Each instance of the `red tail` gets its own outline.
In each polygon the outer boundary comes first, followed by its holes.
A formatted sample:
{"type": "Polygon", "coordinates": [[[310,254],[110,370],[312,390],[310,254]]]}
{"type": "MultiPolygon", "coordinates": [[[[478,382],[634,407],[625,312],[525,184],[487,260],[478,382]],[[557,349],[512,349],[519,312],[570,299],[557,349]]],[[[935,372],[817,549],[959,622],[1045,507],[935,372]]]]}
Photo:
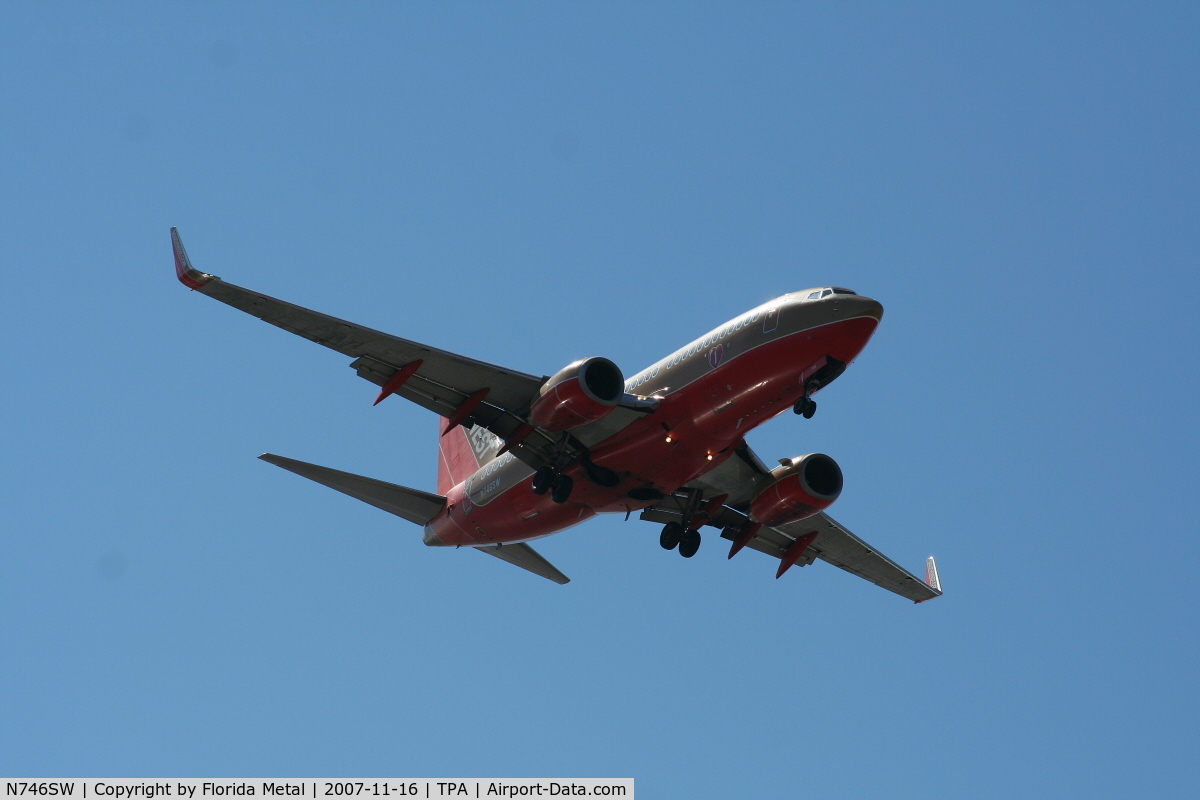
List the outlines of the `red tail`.
{"type": "Polygon", "coordinates": [[[478,469],[481,465],[468,438],[468,433],[461,425],[446,434],[447,418],[439,418],[439,434],[445,434],[439,436],[439,452],[437,482],[437,493],[445,496],[451,488],[465,480],[478,469]]]}

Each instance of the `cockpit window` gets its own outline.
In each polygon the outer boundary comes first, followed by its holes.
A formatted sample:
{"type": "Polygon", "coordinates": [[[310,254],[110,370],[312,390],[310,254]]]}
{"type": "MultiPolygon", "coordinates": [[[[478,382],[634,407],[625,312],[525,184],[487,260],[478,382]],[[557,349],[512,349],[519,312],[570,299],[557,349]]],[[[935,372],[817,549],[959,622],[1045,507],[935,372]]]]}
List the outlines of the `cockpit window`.
{"type": "Polygon", "coordinates": [[[834,294],[857,295],[855,291],[839,287],[827,287],[815,290],[807,293],[805,300],[814,300],[826,297],[834,294]]]}

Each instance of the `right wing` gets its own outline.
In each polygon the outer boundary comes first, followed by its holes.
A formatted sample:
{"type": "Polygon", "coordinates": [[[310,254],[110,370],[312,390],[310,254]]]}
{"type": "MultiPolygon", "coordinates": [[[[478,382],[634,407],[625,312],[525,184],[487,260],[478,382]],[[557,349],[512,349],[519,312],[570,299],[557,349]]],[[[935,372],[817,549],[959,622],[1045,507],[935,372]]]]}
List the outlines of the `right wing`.
{"type": "MultiPolygon", "coordinates": [[[[477,403],[462,423],[479,425],[506,439],[524,424],[529,407],[546,379],[483,362],[394,336],[282,301],[229,283],[192,267],[176,228],[170,230],[178,279],[186,286],[283,329],[356,359],[351,365],[362,378],[383,386],[407,366],[415,371],[393,392],[444,417],[451,418],[473,398],[477,403]]],[[[543,463],[538,449],[549,445],[549,439],[538,431],[512,450],[517,456],[539,467],[543,463]]]]}

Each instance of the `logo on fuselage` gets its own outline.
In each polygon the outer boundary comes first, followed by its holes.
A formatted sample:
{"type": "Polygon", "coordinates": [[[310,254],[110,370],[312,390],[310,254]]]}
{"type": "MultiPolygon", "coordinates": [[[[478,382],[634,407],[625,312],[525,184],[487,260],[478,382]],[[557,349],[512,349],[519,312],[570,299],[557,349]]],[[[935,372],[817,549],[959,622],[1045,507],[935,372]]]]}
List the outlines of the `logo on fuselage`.
{"type": "Polygon", "coordinates": [[[718,344],[708,351],[708,361],[713,368],[718,367],[722,360],[724,348],[722,344],[718,344]]]}
{"type": "Polygon", "coordinates": [[[478,465],[482,466],[490,460],[488,454],[490,450],[498,450],[500,445],[499,438],[486,429],[477,425],[473,425],[469,432],[467,437],[478,465]]]}

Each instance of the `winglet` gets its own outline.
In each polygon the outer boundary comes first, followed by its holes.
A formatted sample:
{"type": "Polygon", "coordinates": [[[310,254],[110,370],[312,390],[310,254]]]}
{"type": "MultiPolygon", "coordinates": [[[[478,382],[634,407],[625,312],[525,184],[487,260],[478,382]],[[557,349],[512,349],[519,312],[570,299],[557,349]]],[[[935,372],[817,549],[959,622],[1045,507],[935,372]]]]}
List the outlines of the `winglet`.
{"type": "Polygon", "coordinates": [[[194,290],[202,288],[217,277],[212,275],[195,270],[191,265],[176,227],[170,228],[177,277],[184,285],[194,290]]]}
{"type": "Polygon", "coordinates": [[[934,557],[930,556],[927,560],[925,574],[925,583],[937,592],[942,592],[936,564],[934,557]]]}

